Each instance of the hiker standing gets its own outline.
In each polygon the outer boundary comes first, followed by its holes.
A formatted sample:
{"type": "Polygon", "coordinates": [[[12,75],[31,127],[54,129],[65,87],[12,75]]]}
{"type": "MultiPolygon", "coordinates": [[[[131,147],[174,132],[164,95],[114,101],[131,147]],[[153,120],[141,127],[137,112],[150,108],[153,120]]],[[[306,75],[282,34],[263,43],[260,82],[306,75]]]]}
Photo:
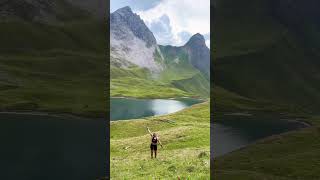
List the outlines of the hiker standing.
{"type": "Polygon", "coordinates": [[[160,142],[159,138],[156,133],[152,133],[148,127],[147,128],[147,129],[151,137],[151,142],[150,146],[151,152],[151,158],[153,158],[153,151],[156,159],[157,156],[157,144],[159,143],[161,147],[163,147],[161,142],[160,142]]]}

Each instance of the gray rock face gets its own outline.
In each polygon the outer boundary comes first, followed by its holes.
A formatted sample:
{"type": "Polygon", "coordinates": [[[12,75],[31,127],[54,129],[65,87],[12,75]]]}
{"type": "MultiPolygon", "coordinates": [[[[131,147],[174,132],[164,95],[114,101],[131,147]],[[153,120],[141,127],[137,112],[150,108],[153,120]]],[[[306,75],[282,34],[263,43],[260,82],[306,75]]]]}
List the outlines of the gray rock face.
{"type": "Polygon", "coordinates": [[[209,80],[210,78],[210,51],[208,47],[206,46],[204,37],[200,34],[199,33],[194,35],[193,35],[187,43],[183,46],[177,47],[168,45],[166,46],[159,46],[161,47],[161,51],[164,55],[166,57],[172,61],[172,60],[177,64],[179,64],[180,59],[178,58],[182,57],[187,56],[188,63],[189,63],[194,67],[204,74],[209,80]]]}
{"type": "Polygon", "coordinates": [[[190,38],[190,39],[184,46],[178,47],[169,46],[165,47],[160,50],[155,38],[152,33],[144,23],[142,19],[137,15],[133,13],[129,7],[125,7],[120,9],[119,9],[110,15],[111,45],[111,61],[117,60],[118,66],[122,64],[122,68],[126,66],[125,60],[139,66],[147,68],[155,72],[160,70],[165,67],[163,53],[167,56],[174,57],[174,61],[178,64],[179,60],[178,56],[182,53],[187,55],[189,60],[190,64],[203,73],[208,79],[210,75],[210,49],[206,46],[204,37],[200,34],[196,34],[190,38]],[[159,63],[155,61],[154,55],[157,51],[164,62],[159,63]],[[122,58],[123,63],[120,62],[122,58]]]}
{"type": "Polygon", "coordinates": [[[156,40],[152,33],[148,28],[143,21],[137,14],[133,13],[129,6],[119,9],[111,14],[110,19],[110,28],[115,34],[117,38],[125,38],[126,28],[130,29],[135,36],[144,41],[147,43],[147,47],[149,47],[157,44],[156,40]]]}
{"type": "Polygon", "coordinates": [[[192,65],[199,70],[209,77],[210,77],[210,51],[208,47],[206,46],[204,37],[200,34],[198,33],[194,35],[190,38],[190,39],[184,46],[185,49],[187,49],[189,55],[189,59],[192,65]]]}
{"type": "Polygon", "coordinates": [[[161,63],[155,61],[154,55],[159,49],[155,38],[152,33],[148,28],[143,21],[137,14],[133,13],[129,7],[125,7],[113,12],[110,16],[110,40],[111,50],[110,54],[111,58],[111,64],[115,64],[123,68],[127,68],[131,64],[133,64],[143,68],[147,68],[152,72],[157,73],[161,71],[162,69],[161,63]]]}

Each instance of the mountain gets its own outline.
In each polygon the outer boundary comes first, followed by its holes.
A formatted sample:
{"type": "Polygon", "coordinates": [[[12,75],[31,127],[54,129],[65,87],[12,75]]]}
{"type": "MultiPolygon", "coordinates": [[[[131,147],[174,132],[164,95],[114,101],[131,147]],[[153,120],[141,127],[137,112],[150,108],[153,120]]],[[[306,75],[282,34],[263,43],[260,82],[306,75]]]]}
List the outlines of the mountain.
{"type": "Polygon", "coordinates": [[[161,66],[154,60],[154,54],[158,47],[155,38],[152,33],[147,27],[139,16],[133,13],[129,7],[124,7],[112,13],[110,17],[110,29],[111,59],[111,63],[116,64],[116,62],[122,66],[132,63],[141,67],[150,69],[152,71],[161,71],[161,66]]]}
{"type": "MultiPolygon", "coordinates": [[[[2,77],[0,80],[0,111],[11,111],[28,110],[72,113],[78,115],[97,116],[101,117],[105,115],[106,107],[105,103],[103,99],[105,86],[106,58],[105,52],[106,46],[106,23],[100,19],[95,17],[92,13],[79,5],[73,4],[65,0],[46,1],[48,0],[2,0],[0,3],[0,42],[0,73],[2,77]]],[[[107,7],[99,7],[105,9],[107,7]]]]}
{"type": "Polygon", "coordinates": [[[68,2],[69,2],[77,7],[79,7],[83,9],[84,10],[86,10],[95,17],[101,20],[103,20],[107,18],[108,12],[106,11],[108,4],[108,2],[103,0],[89,0],[91,1],[85,0],[68,0],[68,2]]]}
{"type": "Polygon", "coordinates": [[[209,95],[210,83],[209,84],[210,74],[210,51],[205,44],[204,37],[200,34],[194,34],[190,39],[184,46],[178,47],[169,45],[165,46],[159,45],[160,50],[162,54],[162,58],[164,59],[165,69],[161,76],[164,80],[169,80],[174,86],[187,92],[190,92],[194,94],[199,94],[207,96],[209,95]]]}
{"type": "MultiPolygon", "coordinates": [[[[216,157],[211,167],[215,172],[212,177],[216,179],[319,179],[319,155],[319,137],[320,122],[318,117],[320,101],[320,87],[319,83],[320,77],[319,46],[320,41],[319,14],[320,1],[314,0],[303,1],[299,0],[216,0],[214,26],[214,61],[214,87],[213,92],[216,105],[214,114],[225,113],[224,111],[239,112],[246,112],[251,111],[252,114],[260,116],[265,113],[272,116],[281,121],[286,119],[290,120],[295,119],[299,122],[309,122],[309,127],[270,137],[247,146],[224,156],[216,157]]],[[[226,122],[225,118],[218,116],[213,120],[226,122]]],[[[241,120],[237,118],[239,126],[243,124],[241,120]]],[[[259,121],[260,117],[254,120],[259,121]]]]}
{"type": "Polygon", "coordinates": [[[135,81],[135,87],[139,89],[139,97],[143,95],[147,91],[155,90],[156,95],[146,95],[149,96],[165,97],[180,96],[209,96],[210,50],[206,47],[204,37],[200,34],[196,34],[183,46],[179,47],[158,45],[156,40],[153,34],[138,15],[132,12],[131,7],[124,7],[117,10],[110,15],[110,26],[111,50],[110,54],[111,74],[111,92],[112,96],[137,96],[137,93],[133,94],[126,88],[134,85],[130,83],[135,81]],[[159,88],[164,89],[163,92],[158,91],[159,88]],[[137,80],[141,85],[137,87],[137,80]]]}
{"type": "Polygon", "coordinates": [[[106,18],[107,12],[106,13],[107,1],[95,0],[88,1],[84,0],[57,0],[53,1],[41,0],[3,0],[0,4],[0,17],[4,17],[13,16],[27,20],[31,20],[41,22],[52,22],[73,20],[77,18],[81,19],[90,16],[102,20],[106,18]]]}
{"type": "Polygon", "coordinates": [[[301,1],[293,0],[295,1],[273,1],[271,5],[273,10],[273,16],[281,23],[288,28],[292,30],[299,39],[300,42],[307,48],[315,50],[320,48],[320,23],[318,20],[320,16],[320,12],[317,10],[320,6],[320,2],[315,0],[308,1],[308,3],[301,1]]]}
{"type": "MultiPolygon", "coordinates": [[[[317,112],[320,104],[320,88],[319,84],[320,76],[319,47],[320,40],[319,11],[318,13],[319,2],[314,0],[306,2],[295,0],[289,1],[261,0],[257,1],[253,0],[234,1],[230,0],[217,0],[215,4],[214,41],[216,46],[214,49],[215,59],[214,63],[215,67],[215,87],[221,88],[244,98],[251,99],[252,101],[269,102],[275,105],[285,106],[293,111],[313,112],[317,112]]],[[[217,99],[225,97],[222,96],[216,96],[217,99]]]]}
{"type": "Polygon", "coordinates": [[[0,4],[0,39],[4,42],[0,46],[0,52],[11,51],[26,51],[32,49],[40,50],[51,49],[57,49],[57,48],[74,50],[79,49],[90,49],[104,51],[105,42],[103,40],[107,35],[101,36],[101,32],[102,32],[106,23],[92,16],[91,13],[72,4],[64,0],[51,1],[37,0],[11,0],[9,1],[5,1],[0,4]],[[89,33],[93,35],[90,36],[86,35],[89,33]]]}
{"type": "Polygon", "coordinates": [[[210,51],[208,47],[206,46],[204,37],[200,34],[198,33],[194,35],[193,35],[184,47],[188,52],[190,59],[191,64],[196,68],[202,72],[207,76],[210,77],[210,51]]]}
{"type": "Polygon", "coordinates": [[[71,4],[66,1],[62,0],[51,1],[41,0],[6,0],[0,3],[0,13],[2,18],[14,18],[21,19],[29,21],[37,22],[50,23],[54,23],[60,21],[66,21],[78,18],[83,18],[88,17],[88,12],[72,6],[71,4]]]}

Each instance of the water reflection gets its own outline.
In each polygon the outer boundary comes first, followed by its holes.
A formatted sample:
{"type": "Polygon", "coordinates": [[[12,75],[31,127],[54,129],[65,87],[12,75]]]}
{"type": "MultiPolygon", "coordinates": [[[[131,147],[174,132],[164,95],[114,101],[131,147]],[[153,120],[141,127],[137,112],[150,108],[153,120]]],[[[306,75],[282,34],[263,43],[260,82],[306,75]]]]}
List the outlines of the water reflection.
{"type": "Polygon", "coordinates": [[[246,145],[250,143],[249,139],[245,137],[244,138],[243,132],[239,129],[230,127],[220,124],[213,124],[213,132],[214,130],[213,138],[214,140],[211,147],[213,148],[213,156],[216,157],[220,156],[227,153],[245,146],[246,145]]]}
{"type": "Polygon", "coordinates": [[[217,117],[218,121],[210,125],[213,127],[213,136],[211,144],[211,148],[214,158],[228,153],[238,149],[256,141],[263,138],[277,134],[283,133],[289,131],[306,127],[305,123],[301,123],[296,121],[281,120],[281,117],[277,116],[261,114],[260,115],[244,116],[225,116],[217,117]]]}
{"type": "Polygon", "coordinates": [[[151,107],[152,110],[154,115],[159,115],[173,113],[181,110],[189,106],[188,105],[188,104],[184,102],[175,100],[169,100],[158,99],[150,101],[151,107]]]}
{"type": "Polygon", "coordinates": [[[162,115],[176,112],[181,110],[194,104],[201,102],[200,100],[192,99],[181,99],[177,100],[165,99],[139,99],[117,98],[111,98],[111,102],[110,106],[111,108],[110,115],[111,120],[119,120],[134,119],[151,116],[158,115],[162,115]]]}

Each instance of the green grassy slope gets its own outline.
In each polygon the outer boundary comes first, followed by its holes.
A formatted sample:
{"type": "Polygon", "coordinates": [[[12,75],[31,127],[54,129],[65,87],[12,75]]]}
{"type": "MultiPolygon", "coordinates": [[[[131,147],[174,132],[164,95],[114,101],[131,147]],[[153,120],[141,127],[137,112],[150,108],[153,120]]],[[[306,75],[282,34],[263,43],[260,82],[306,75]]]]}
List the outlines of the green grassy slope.
{"type": "Polygon", "coordinates": [[[208,97],[210,93],[210,83],[203,73],[198,70],[190,64],[188,54],[185,49],[181,47],[163,46],[159,46],[160,49],[163,55],[166,67],[165,71],[162,73],[161,78],[164,81],[169,82],[177,88],[190,93],[200,96],[204,97],[208,97]]]}
{"type": "Polygon", "coordinates": [[[133,67],[125,69],[114,66],[111,65],[110,78],[111,76],[110,83],[110,92],[112,97],[120,97],[124,96],[124,97],[147,98],[162,98],[181,97],[192,96],[192,94],[186,92],[176,88],[168,82],[160,81],[158,79],[152,78],[152,76],[148,70],[137,67],[133,67]]]}
{"type": "Polygon", "coordinates": [[[0,46],[0,50],[1,54],[29,53],[35,51],[43,51],[59,49],[70,51],[93,51],[102,53],[105,49],[106,43],[104,39],[106,35],[101,33],[106,27],[104,23],[99,22],[95,20],[83,20],[79,20],[71,21],[70,22],[54,25],[43,24],[20,20],[12,20],[5,22],[0,22],[0,38],[2,42],[0,46]]]}
{"type": "Polygon", "coordinates": [[[215,26],[215,43],[217,44],[215,62],[215,82],[217,86],[222,87],[227,90],[248,98],[264,101],[269,101],[275,104],[282,104],[293,105],[301,111],[315,111],[320,102],[320,98],[319,93],[320,87],[317,82],[319,81],[320,66],[317,54],[308,53],[309,51],[300,41],[297,35],[292,31],[272,17],[269,7],[266,2],[261,0],[254,3],[250,0],[239,3],[238,6],[225,4],[227,1],[217,6],[215,26]]]}
{"type": "Polygon", "coordinates": [[[215,159],[213,170],[215,179],[258,180],[262,179],[271,180],[293,180],[302,179],[311,180],[320,178],[318,165],[320,161],[319,153],[319,118],[313,115],[318,113],[318,108],[320,101],[319,92],[320,88],[319,83],[320,65],[318,61],[317,44],[318,32],[315,24],[310,24],[309,19],[302,23],[296,19],[306,18],[305,14],[311,9],[312,3],[299,1],[281,1],[285,6],[277,6],[280,1],[254,0],[233,1],[229,0],[217,1],[214,35],[215,39],[215,73],[214,99],[217,104],[217,113],[225,111],[273,111],[297,115],[302,113],[312,125],[308,128],[264,139],[247,147],[215,159]],[[274,10],[285,14],[281,14],[274,15],[274,10]],[[304,12],[295,10],[304,8],[304,12]],[[284,9],[293,8],[289,11],[284,9]]]}
{"type": "Polygon", "coordinates": [[[252,179],[253,180],[263,179],[270,180],[296,180],[300,179],[309,180],[315,180],[320,178],[319,171],[320,156],[319,155],[320,141],[319,137],[320,133],[320,125],[319,117],[314,117],[307,120],[314,125],[310,128],[271,137],[249,146],[243,149],[218,158],[214,162],[214,178],[218,179],[227,180],[231,179],[244,180],[252,179]]]}
{"type": "Polygon", "coordinates": [[[25,55],[17,56],[10,55],[0,57],[1,74],[5,76],[0,81],[0,108],[4,111],[24,110],[45,111],[64,113],[72,113],[82,115],[104,116],[105,109],[104,92],[106,66],[101,66],[105,60],[105,56],[99,56],[95,54],[81,54],[75,51],[75,54],[63,54],[59,53],[50,55],[30,56],[25,55]]]}
{"type": "Polygon", "coordinates": [[[105,23],[92,19],[85,14],[79,14],[84,12],[68,6],[64,7],[69,11],[59,16],[61,21],[54,23],[42,23],[34,22],[28,19],[9,18],[1,19],[0,24],[0,41],[3,42],[0,46],[0,109],[3,111],[16,111],[23,110],[44,111],[62,113],[71,113],[79,115],[94,116],[100,117],[105,116],[106,109],[105,96],[106,84],[105,84],[107,69],[105,51],[106,44],[105,23]]]}
{"type": "MultiPolygon", "coordinates": [[[[244,112],[249,111],[253,113],[262,111],[265,112],[285,112],[289,115],[292,113],[296,114],[295,108],[287,105],[275,104],[269,101],[262,101],[253,99],[238,95],[238,94],[228,91],[220,87],[216,86],[213,89],[212,97],[211,98],[214,102],[215,115],[216,114],[223,114],[227,112],[244,112]]],[[[216,117],[215,121],[220,121],[216,117]]]]}
{"type": "Polygon", "coordinates": [[[174,179],[179,177],[182,179],[208,179],[210,172],[209,166],[210,148],[210,143],[209,139],[210,133],[210,121],[209,102],[205,102],[191,107],[176,113],[168,115],[152,117],[144,119],[124,121],[117,121],[111,122],[111,136],[111,147],[110,151],[111,161],[111,175],[112,179],[139,179],[143,178],[151,179],[155,178],[174,179]],[[164,148],[158,148],[158,159],[150,159],[150,135],[147,134],[146,127],[148,126],[152,130],[158,133],[164,148]]]}
{"type": "Polygon", "coordinates": [[[202,97],[208,97],[210,92],[210,84],[209,84],[207,79],[200,73],[197,74],[189,78],[177,80],[173,80],[172,83],[173,85],[179,89],[186,91],[199,96],[202,97]]]}
{"type": "Polygon", "coordinates": [[[164,63],[163,61],[158,53],[155,54],[155,60],[165,66],[162,72],[156,75],[152,75],[148,70],[133,66],[129,68],[119,68],[116,63],[111,65],[111,70],[110,74],[111,80],[111,96],[122,96],[140,98],[158,98],[195,97],[208,98],[210,87],[209,82],[201,72],[193,67],[189,62],[188,56],[181,48],[177,48],[165,46],[159,46],[164,58],[164,63]],[[172,54],[172,49],[177,51],[172,54]]]}
{"type": "Polygon", "coordinates": [[[161,73],[160,77],[154,77],[146,70],[139,68],[132,68],[124,69],[111,66],[111,70],[110,74],[111,80],[111,96],[118,97],[120,96],[140,98],[161,98],[184,97],[198,97],[205,98],[209,96],[209,91],[210,89],[208,80],[206,80],[200,72],[195,72],[195,69],[189,67],[185,69],[180,67],[178,71],[177,68],[169,68],[165,70],[161,73]],[[179,74],[180,71],[183,74],[179,74]]]}

